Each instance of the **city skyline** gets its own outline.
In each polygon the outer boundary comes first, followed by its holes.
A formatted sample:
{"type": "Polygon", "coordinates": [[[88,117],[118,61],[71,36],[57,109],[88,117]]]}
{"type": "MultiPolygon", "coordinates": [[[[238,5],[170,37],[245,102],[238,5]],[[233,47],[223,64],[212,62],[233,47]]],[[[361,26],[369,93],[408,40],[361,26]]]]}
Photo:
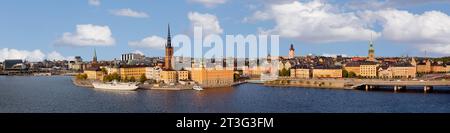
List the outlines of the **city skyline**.
{"type": "Polygon", "coordinates": [[[193,26],[203,26],[205,34],[214,33],[222,37],[226,35],[269,33],[280,35],[280,56],[287,56],[290,45],[294,43],[295,56],[310,54],[329,56],[339,54],[346,56],[367,56],[367,51],[371,35],[374,36],[375,56],[426,56],[437,57],[449,55],[450,39],[445,36],[450,35],[450,25],[449,9],[445,8],[449,6],[450,1],[415,1],[401,5],[399,1],[370,1],[364,2],[352,1],[316,0],[300,1],[288,0],[280,2],[275,2],[270,0],[256,1],[239,1],[225,0],[217,1],[181,0],[177,3],[160,1],[129,1],[125,2],[96,0],[64,1],[50,1],[45,3],[23,4],[19,1],[5,1],[1,6],[0,17],[8,18],[0,23],[1,35],[0,60],[18,58],[33,61],[45,59],[66,59],[81,55],[85,59],[90,59],[94,48],[98,50],[98,60],[109,60],[120,57],[121,53],[139,52],[149,56],[164,57],[164,50],[166,30],[165,26],[170,22],[173,35],[182,34],[192,36],[193,26]]]}

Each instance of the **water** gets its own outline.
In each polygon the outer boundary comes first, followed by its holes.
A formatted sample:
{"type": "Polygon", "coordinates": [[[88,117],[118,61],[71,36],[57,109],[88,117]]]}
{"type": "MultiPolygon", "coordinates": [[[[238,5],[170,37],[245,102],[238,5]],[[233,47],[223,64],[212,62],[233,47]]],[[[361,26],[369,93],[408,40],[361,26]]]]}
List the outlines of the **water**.
{"type": "Polygon", "coordinates": [[[310,113],[321,112],[331,112],[335,113],[350,112],[434,112],[450,112],[450,88],[444,87],[435,87],[436,92],[430,93],[421,93],[421,88],[417,88],[418,91],[413,91],[398,93],[394,93],[391,91],[372,91],[368,92],[355,90],[310,89],[306,88],[284,87],[268,87],[255,84],[244,84],[236,87],[211,89],[200,91],[189,90],[181,91],[141,90],[130,92],[123,92],[99,90],[88,88],[77,87],[72,84],[70,77],[8,77],[0,76],[0,112],[60,112],[64,113],[71,112],[106,112],[110,113],[119,112],[123,113],[132,112],[162,112],[185,113],[214,112],[212,113],[245,112],[273,112],[277,113],[288,112],[306,112],[310,113]]]}

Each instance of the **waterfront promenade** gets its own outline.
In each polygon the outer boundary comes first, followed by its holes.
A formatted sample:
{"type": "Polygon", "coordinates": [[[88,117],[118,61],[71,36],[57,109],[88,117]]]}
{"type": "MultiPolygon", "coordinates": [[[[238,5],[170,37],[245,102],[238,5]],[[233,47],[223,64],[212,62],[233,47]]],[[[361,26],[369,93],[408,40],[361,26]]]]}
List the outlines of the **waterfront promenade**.
{"type": "Polygon", "coordinates": [[[431,91],[433,88],[433,86],[443,86],[450,87],[450,80],[418,80],[393,80],[373,79],[369,79],[337,78],[310,79],[286,78],[281,78],[274,81],[270,81],[264,82],[264,85],[269,86],[276,86],[299,87],[317,88],[338,89],[360,89],[371,90],[379,88],[391,88],[395,91],[405,89],[409,86],[423,86],[425,91],[431,91]]]}

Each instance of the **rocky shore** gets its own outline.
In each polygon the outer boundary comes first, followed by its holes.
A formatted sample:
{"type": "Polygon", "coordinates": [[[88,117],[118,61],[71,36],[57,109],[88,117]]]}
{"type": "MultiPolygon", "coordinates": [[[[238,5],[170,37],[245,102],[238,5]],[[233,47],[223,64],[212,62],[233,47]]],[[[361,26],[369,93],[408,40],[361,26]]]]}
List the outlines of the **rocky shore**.
{"type": "Polygon", "coordinates": [[[88,88],[94,88],[94,86],[92,84],[93,81],[89,80],[81,80],[74,78],[72,80],[74,85],[76,86],[88,88]]]}

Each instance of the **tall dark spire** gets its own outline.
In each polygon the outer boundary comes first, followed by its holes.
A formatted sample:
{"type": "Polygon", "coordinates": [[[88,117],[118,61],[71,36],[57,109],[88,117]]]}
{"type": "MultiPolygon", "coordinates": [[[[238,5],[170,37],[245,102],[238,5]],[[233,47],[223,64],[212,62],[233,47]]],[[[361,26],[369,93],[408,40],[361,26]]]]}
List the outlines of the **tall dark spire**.
{"type": "Polygon", "coordinates": [[[172,47],[171,44],[171,39],[170,28],[170,24],[168,24],[168,31],[167,42],[166,47],[172,47]]]}
{"type": "Polygon", "coordinates": [[[293,44],[290,45],[290,50],[295,50],[293,44]]]}
{"type": "Polygon", "coordinates": [[[95,62],[97,62],[97,58],[96,49],[94,47],[94,51],[93,62],[97,63],[95,62]]]}

